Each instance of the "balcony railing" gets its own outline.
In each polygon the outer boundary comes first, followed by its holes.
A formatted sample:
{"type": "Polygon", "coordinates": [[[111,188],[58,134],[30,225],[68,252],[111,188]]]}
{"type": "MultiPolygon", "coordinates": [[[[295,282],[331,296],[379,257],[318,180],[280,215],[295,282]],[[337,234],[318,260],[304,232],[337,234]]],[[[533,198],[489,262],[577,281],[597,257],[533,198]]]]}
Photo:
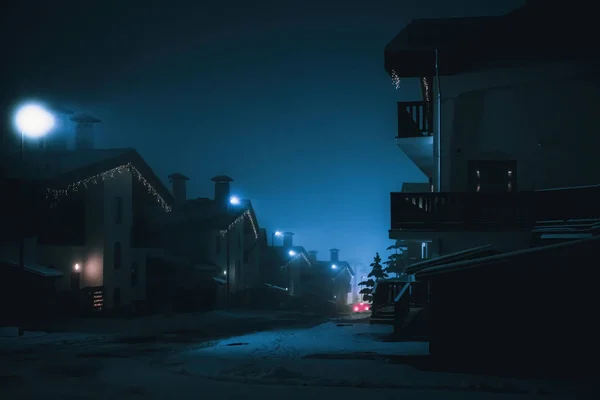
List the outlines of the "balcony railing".
{"type": "Polygon", "coordinates": [[[500,230],[529,229],[544,221],[571,221],[596,219],[600,217],[600,186],[581,188],[568,188],[559,190],[503,193],[448,192],[444,193],[391,193],[391,230],[449,230],[500,230]]]}
{"type": "Polygon", "coordinates": [[[416,102],[398,102],[398,138],[406,138],[427,136],[431,136],[433,132],[433,110],[431,102],[418,101],[416,102]]]}

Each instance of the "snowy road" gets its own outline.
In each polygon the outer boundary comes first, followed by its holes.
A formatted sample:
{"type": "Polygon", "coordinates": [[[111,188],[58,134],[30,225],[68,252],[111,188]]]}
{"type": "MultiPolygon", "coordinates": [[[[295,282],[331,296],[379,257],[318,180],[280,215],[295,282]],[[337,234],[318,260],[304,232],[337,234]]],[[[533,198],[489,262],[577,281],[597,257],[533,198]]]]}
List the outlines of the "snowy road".
{"type": "Polygon", "coordinates": [[[189,335],[168,334],[152,340],[133,342],[91,342],[81,346],[57,347],[47,346],[0,357],[0,399],[47,399],[127,399],[131,398],[160,399],[174,398],[181,399],[210,397],[214,399],[231,399],[250,395],[264,399],[287,398],[294,399],[343,397],[348,400],[373,396],[384,399],[401,398],[478,399],[561,398],[568,399],[591,398],[590,388],[563,384],[426,371],[401,360],[418,359],[427,353],[426,343],[393,343],[380,341],[390,327],[330,322],[318,326],[280,329],[209,341],[189,335]]]}

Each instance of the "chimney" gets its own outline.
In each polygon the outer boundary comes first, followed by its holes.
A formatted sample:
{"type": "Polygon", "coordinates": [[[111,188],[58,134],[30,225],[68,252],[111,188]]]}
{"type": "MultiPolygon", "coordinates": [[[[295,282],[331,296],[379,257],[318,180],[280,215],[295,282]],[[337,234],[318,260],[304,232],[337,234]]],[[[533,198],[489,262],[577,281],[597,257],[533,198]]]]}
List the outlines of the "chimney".
{"type": "Polygon", "coordinates": [[[79,115],[71,118],[71,122],[72,121],[76,123],[75,132],[75,150],[85,150],[94,148],[94,124],[102,122],[98,119],[87,115],[79,115]]]}
{"type": "Polygon", "coordinates": [[[308,252],[309,257],[308,257],[311,262],[317,262],[317,254],[318,252],[314,250],[308,252]]]}
{"type": "Polygon", "coordinates": [[[293,237],[294,233],[290,232],[284,232],[283,235],[283,247],[286,248],[293,247],[293,237]]]}
{"type": "Polygon", "coordinates": [[[173,173],[168,177],[172,186],[172,191],[176,204],[180,204],[184,203],[187,199],[187,193],[186,182],[190,178],[180,173],[173,173]]]}
{"type": "Polygon", "coordinates": [[[339,249],[334,248],[329,250],[331,255],[331,262],[339,262],[339,249]]]}
{"type": "Polygon", "coordinates": [[[211,180],[215,183],[215,187],[214,200],[218,210],[224,212],[229,209],[230,193],[230,183],[234,180],[229,177],[224,175],[220,175],[212,178],[211,180]]]}

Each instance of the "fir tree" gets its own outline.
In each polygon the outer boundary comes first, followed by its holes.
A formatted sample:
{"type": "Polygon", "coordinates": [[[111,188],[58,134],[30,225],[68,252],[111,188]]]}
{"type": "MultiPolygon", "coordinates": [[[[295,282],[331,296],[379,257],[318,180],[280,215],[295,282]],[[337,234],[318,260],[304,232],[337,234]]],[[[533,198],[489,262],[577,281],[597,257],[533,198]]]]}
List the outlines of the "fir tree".
{"type": "Polygon", "coordinates": [[[387,248],[388,251],[392,250],[395,252],[388,256],[388,260],[383,263],[387,266],[384,271],[390,274],[395,273],[396,277],[403,273],[407,267],[406,252],[402,250],[402,249],[398,243],[395,244],[387,248]]]}
{"type": "Polygon", "coordinates": [[[384,270],[381,264],[381,258],[377,252],[374,258],[374,262],[369,265],[373,268],[367,277],[367,280],[359,283],[358,286],[363,286],[365,287],[358,292],[363,295],[363,301],[367,302],[371,302],[373,298],[372,295],[373,288],[376,281],[387,278],[388,274],[384,270]]]}

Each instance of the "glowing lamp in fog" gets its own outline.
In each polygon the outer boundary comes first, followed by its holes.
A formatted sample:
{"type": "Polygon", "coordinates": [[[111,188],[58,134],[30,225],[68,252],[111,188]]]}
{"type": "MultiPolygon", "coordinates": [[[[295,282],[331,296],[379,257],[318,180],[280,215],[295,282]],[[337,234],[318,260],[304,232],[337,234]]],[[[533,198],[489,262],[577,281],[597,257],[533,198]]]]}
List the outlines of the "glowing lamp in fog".
{"type": "Polygon", "coordinates": [[[337,269],[337,265],[334,264],[330,267],[333,269],[337,269]]]}
{"type": "Polygon", "coordinates": [[[227,275],[227,270],[224,270],[223,273],[225,275],[227,275]]]}
{"type": "Polygon", "coordinates": [[[40,138],[47,134],[55,126],[55,119],[53,115],[43,107],[41,105],[32,103],[21,106],[17,111],[14,118],[14,122],[15,126],[22,135],[32,138],[40,138]]]}
{"type": "Polygon", "coordinates": [[[295,256],[296,254],[296,252],[292,250],[290,250],[288,254],[291,256],[295,256]]]}
{"type": "Polygon", "coordinates": [[[235,205],[239,205],[240,203],[240,199],[236,196],[231,196],[230,199],[230,204],[235,205]]]}
{"type": "Polygon", "coordinates": [[[81,268],[79,264],[77,263],[75,264],[74,265],[74,270],[75,272],[79,272],[81,268]]]}
{"type": "Polygon", "coordinates": [[[276,231],[275,230],[274,235],[279,237],[283,235],[282,232],[278,231],[276,231]]]}

